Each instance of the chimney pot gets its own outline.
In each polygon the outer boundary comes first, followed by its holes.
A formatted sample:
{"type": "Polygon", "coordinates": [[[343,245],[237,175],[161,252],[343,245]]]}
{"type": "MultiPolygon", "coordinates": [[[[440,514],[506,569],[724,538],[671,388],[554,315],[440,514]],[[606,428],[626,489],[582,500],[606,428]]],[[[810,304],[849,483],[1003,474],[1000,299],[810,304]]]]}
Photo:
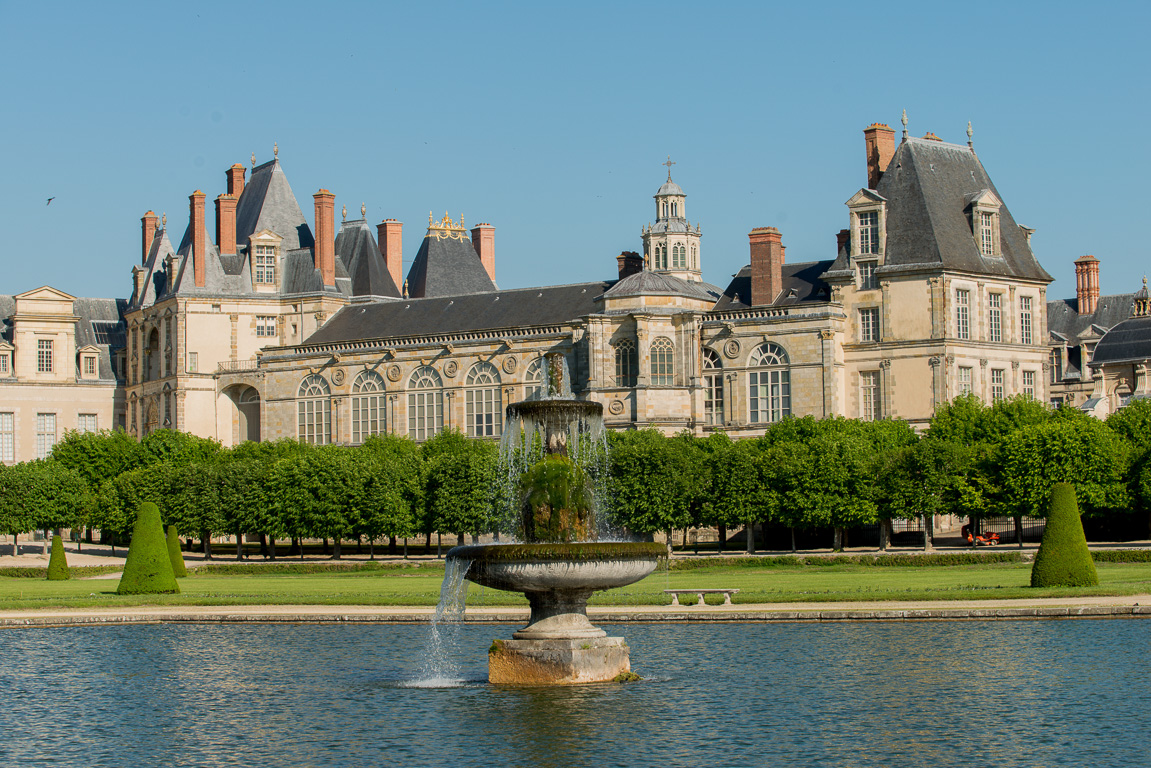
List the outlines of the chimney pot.
{"type": "Polygon", "coordinates": [[[227,183],[227,194],[233,196],[238,200],[243,191],[245,184],[245,176],[246,170],[241,164],[236,163],[226,171],[227,183]]]}
{"type": "Polygon", "coordinates": [[[216,241],[221,254],[233,254],[237,253],[236,232],[236,216],[237,198],[230,194],[218,196],[215,201],[216,209],[216,241]]]}
{"type": "Polygon", "coordinates": [[[141,219],[142,233],[142,255],[141,264],[146,264],[150,253],[151,247],[157,232],[158,226],[156,213],[149,209],[141,219]]]}
{"type": "Polygon", "coordinates": [[[774,227],[756,227],[749,234],[751,262],[751,294],[749,298],[749,306],[759,306],[771,304],[782,290],[783,247],[779,230],[774,227]]]}
{"type": "Polygon", "coordinates": [[[402,223],[393,218],[389,218],[377,225],[378,241],[378,246],[386,268],[398,292],[403,284],[402,261],[402,223]]]}
{"type": "Polygon", "coordinates": [[[316,229],[314,250],[315,258],[315,265],[320,271],[324,287],[335,287],[334,212],[334,203],[335,195],[326,189],[321,189],[314,193],[315,219],[315,225],[316,229]]]}
{"type": "Polygon", "coordinates": [[[1096,311],[1099,295],[1099,261],[1094,255],[1085,255],[1075,261],[1077,308],[1079,314],[1092,314],[1096,311]]]}
{"type": "Polygon", "coordinates": [[[868,178],[868,189],[875,189],[895,152],[894,130],[885,124],[874,123],[864,129],[868,178]]]}
{"type": "Polygon", "coordinates": [[[197,190],[189,196],[190,206],[190,216],[192,231],[192,252],[194,283],[196,287],[206,287],[206,263],[205,210],[204,206],[205,195],[201,190],[197,190]]]}
{"type": "Polygon", "coordinates": [[[490,280],[495,283],[494,253],[494,227],[487,223],[482,223],[471,229],[472,244],[490,280]]]}
{"type": "Polygon", "coordinates": [[[643,271],[644,263],[644,259],[637,252],[631,251],[623,251],[617,258],[619,280],[622,280],[631,275],[643,271]]]}

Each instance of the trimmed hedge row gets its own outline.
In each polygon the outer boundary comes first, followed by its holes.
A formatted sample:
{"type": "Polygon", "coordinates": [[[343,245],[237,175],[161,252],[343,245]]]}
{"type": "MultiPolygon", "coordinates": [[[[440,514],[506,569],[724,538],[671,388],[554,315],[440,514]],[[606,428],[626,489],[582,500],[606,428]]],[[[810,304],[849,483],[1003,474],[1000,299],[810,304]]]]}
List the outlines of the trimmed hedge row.
{"type": "Polygon", "coordinates": [[[1151,562],[1151,550],[1097,550],[1091,552],[1092,558],[1095,562],[1118,563],[1140,563],[1151,562]]]}
{"type": "MultiPolygon", "coordinates": [[[[46,579],[48,571],[48,567],[2,567],[0,571],[0,578],[29,578],[46,579]]],[[[96,576],[119,572],[122,570],[122,565],[103,565],[99,566],[69,566],[69,570],[73,579],[96,576]]]]}
{"type": "Polygon", "coordinates": [[[250,564],[217,564],[193,565],[189,570],[189,575],[258,575],[344,573],[405,570],[412,569],[434,569],[443,570],[443,561],[431,562],[406,562],[402,563],[371,561],[352,562],[343,563],[321,562],[250,564]]]}
{"type": "Polygon", "coordinates": [[[806,556],[748,557],[683,559],[670,561],[671,570],[687,570],[716,567],[732,567],[761,568],[811,566],[820,567],[849,565],[854,566],[899,567],[929,567],[975,565],[999,563],[1018,563],[1024,561],[1021,552],[963,553],[864,555],[806,556]]]}

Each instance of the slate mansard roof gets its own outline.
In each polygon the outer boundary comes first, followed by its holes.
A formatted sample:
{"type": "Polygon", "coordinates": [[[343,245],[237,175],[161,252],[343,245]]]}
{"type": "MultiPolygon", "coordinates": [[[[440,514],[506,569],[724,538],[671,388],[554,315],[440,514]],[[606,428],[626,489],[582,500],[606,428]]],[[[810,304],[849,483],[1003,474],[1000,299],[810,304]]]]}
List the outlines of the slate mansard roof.
{"type": "Polygon", "coordinates": [[[451,296],[496,291],[497,287],[489,277],[470,240],[465,236],[437,236],[430,232],[425,237],[408,273],[408,296],[424,297],[451,296]]]}
{"type": "Polygon", "coordinates": [[[644,269],[621,280],[608,290],[604,295],[617,298],[658,295],[682,296],[693,299],[715,302],[721,297],[722,291],[716,286],[703,282],[684,280],[671,275],[644,269]]]}
{"type": "Polygon", "coordinates": [[[1127,363],[1151,360],[1151,317],[1129,317],[1112,328],[1098,341],[1090,362],[1096,366],[1106,363],[1127,363]]]}
{"type": "MultiPolygon", "coordinates": [[[[908,138],[898,146],[875,190],[887,205],[885,259],[881,273],[902,269],[935,268],[1048,282],[1052,279],[1035,258],[1025,236],[1005,204],[1000,209],[1000,257],[981,256],[969,219],[971,198],[988,190],[1003,200],[975,153],[969,147],[932,140],[908,138]]],[[[841,253],[832,267],[833,272],[850,269],[846,254],[841,253]]]]}
{"type": "MultiPolygon", "coordinates": [[[[830,301],[830,289],[821,276],[833,265],[831,260],[811,262],[795,263],[783,263],[781,270],[783,288],[780,294],[770,306],[785,306],[802,302],[830,301]]],[[[713,310],[718,311],[745,309],[750,308],[751,292],[751,268],[748,264],[738,272],[723,291],[713,310]]]]}
{"type": "MultiPolygon", "coordinates": [[[[126,326],[123,320],[123,314],[127,306],[127,300],[103,298],[76,298],[73,303],[73,312],[78,318],[75,324],[75,349],[79,351],[83,346],[94,345],[101,349],[98,358],[98,379],[112,381],[115,377],[111,353],[126,346],[126,326]]],[[[15,295],[0,295],[0,339],[14,345],[12,318],[16,310],[15,295]]],[[[79,379],[79,360],[75,360],[76,374],[79,379]]]]}

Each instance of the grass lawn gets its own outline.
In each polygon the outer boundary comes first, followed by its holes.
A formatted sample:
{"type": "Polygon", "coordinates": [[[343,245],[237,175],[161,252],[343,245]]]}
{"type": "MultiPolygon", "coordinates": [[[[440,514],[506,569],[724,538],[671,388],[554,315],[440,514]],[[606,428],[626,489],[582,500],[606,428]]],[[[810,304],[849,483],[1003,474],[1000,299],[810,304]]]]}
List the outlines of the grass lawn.
{"type": "MultiPolygon", "coordinates": [[[[1151,563],[1097,563],[1101,586],[1090,588],[1030,589],[1030,563],[1003,563],[930,567],[880,567],[859,565],[742,567],[723,566],[685,570],[660,571],[630,587],[595,595],[592,605],[667,605],[671,599],[661,591],[666,588],[739,588],[735,603],[986,599],[1138,594],[1151,592],[1151,563]]],[[[343,573],[286,574],[192,575],[180,580],[180,595],[116,596],[117,579],[92,579],[51,582],[32,578],[0,578],[0,610],[59,607],[90,608],[142,605],[240,605],[263,604],[363,605],[431,606],[437,602],[443,571],[438,567],[426,567],[343,573]]],[[[468,605],[527,605],[521,595],[469,586],[468,605]]],[[[708,602],[720,604],[723,596],[711,596],[708,602]]]]}

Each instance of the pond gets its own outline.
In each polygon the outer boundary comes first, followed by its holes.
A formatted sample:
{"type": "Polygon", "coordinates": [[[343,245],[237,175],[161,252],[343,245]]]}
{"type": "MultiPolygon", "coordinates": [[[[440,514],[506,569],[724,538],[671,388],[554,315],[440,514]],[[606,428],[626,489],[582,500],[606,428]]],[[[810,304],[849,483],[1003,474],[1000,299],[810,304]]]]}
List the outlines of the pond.
{"type": "Polygon", "coordinates": [[[0,756],[6,765],[368,765],[390,763],[411,766],[734,766],[762,764],[815,766],[1090,765],[1094,768],[1146,764],[1151,704],[1150,620],[1105,620],[802,624],[606,624],[610,633],[626,636],[640,683],[569,688],[498,688],[486,684],[486,651],[493,638],[510,636],[512,626],[466,625],[447,633],[446,655],[456,663],[444,680],[428,682],[428,627],[397,625],[152,625],[0,630],[0,756]]]}

